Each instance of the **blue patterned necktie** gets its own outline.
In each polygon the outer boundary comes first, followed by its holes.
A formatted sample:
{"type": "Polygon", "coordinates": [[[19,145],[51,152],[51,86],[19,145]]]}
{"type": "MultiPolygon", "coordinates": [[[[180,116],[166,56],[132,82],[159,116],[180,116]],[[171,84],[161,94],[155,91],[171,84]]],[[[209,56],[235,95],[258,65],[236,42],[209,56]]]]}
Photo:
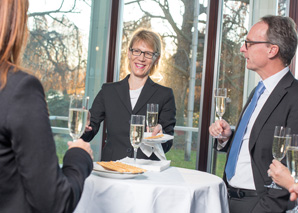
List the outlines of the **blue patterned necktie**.
{"type": "Polygon", "coordinates": [[[240,122],[236,131],[235,136],[233,140],[231,149],[230,150],[228,159],[225,170],[226,176],[229,181],[235,174],[236,165],[238,158],[238,157],[242,143],[243,137],[246,131],[247,125],[254,110],[256,106],[258,100],[260,96],[264,91],[265,87],[262,81],[260,81],[257,86],[254,93],[253,97],[250,102],[245,111],[240,122]]]}

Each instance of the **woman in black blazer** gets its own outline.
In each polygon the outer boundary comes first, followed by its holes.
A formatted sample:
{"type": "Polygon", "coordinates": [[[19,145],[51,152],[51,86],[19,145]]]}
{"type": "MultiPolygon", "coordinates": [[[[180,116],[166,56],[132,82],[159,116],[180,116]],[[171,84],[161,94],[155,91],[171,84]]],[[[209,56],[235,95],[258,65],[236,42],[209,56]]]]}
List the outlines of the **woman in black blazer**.
{"type": "MultiPolygon", "coordinates": [[[[147,103],[159,104],[158,124],[152,133],[155,135],[161,131],[167,134],[173,135],[176,121],[175,116],[176,112],[174,96],[172,89],[165,87],[153,82],[149,76],[153,74],[157,67],[160,58],[161,50],[161,40],[158,34],[150,30],[141,29],[135,32],[130,42],[128,52],[128,68],[131,72],[126,78],[121,81],[113,83],[108,83],[103,85],[101,90],[96,97],[90,110],[91,115],[90,124],[86,129],[85,134],[81,137],[86,141],[90,141],[97,134],[101,122],[105,119],[107,130],[107,140],[102,153],[102,161],[118,160],[127,157],[133,157],[133,149],[130,143],[129,133],[130,131],[130,120],[132,114],[141,115],[146,115],[146,111],[147,103]]],[[[159,160],[154,153],[150,156],[147,156],[138,148],[137,158],[146,159],[159,160]]],[[[173,142],[172,140],[162,144],[165,152],[169,151],[173,142]]]]}
{"type": "Polygon", "coordinates": [[[28,0],[1,0],[0,9],[0,45],[1,49],[0,54],[0,213],[13,213],[17,212],[28,213],[38,212],[51,213],[73,212],[80,198],[83,188],[85,178],[88,177],[93,167],[92,158],[92,152],[90,148],[90,144],[86,143],[81,140],[74,143],[69,142],[70,149],[67,151],[63,160],[63,169],[59,167],[55,146],[51,130],[43,88],[38,79],[26,73],[19,70],[19,65],[20,53],[27,35],[27,20],[28,0]]]}

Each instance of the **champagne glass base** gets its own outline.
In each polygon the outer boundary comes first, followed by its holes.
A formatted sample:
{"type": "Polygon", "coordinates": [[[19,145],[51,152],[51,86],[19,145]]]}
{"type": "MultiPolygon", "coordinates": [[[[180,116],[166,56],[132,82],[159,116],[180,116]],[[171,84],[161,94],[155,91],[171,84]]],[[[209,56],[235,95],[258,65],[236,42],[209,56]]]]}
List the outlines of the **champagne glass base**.
{"type": "Polygon", "coordinates": [[[275,182],[273,182],[269,185],[264,185],[264,187],[269,188],[277,189],[281,190],[282,188],[278,186],[277,186],[275,182]]]}
{"type": "Polygon", "coordinates": [[[219,135],[212,137],[214,138],[223,139],[221,138],[225,138],[227,137],[223,137],[220,133],[219,135]]]}
{"type": "Polygon", "coordinates": [[[287,212],[285,213],[298,213],[298,206],[294,207],[293,209],[285,211],[287,212]]]}

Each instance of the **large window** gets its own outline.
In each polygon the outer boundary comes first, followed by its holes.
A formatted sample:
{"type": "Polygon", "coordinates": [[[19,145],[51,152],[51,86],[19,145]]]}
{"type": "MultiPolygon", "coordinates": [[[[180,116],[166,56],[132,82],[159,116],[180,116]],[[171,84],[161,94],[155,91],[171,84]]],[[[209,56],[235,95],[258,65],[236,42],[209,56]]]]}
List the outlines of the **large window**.
{"type": "Polygon", "coordinates": [[[46,1],[34,0],[29,0],[29,21],[28,19],[29,37],[23,59],[24,66],[28,68],[30,72],[39,78],[43,85],[46,97],[58,155],[61,159],[67,149],[67,143],[71,138],[68,133],[67,124],[69,101],[69,96],[73,94],[85,94],[85,78],[86,74],[90,16],[91,6],[91,0],[50,0],[46,1]]]}
{"type": "Polygon", "coordinates": [[[196,165],[196,150],[198,138],[198,127],[200,112],[200,103],[205,41],[207,13],[207,0],[191,0],[187,1],[175,0],[167,0],[163,1],[151,0],[139,1],[129,0],[125,0],[123,11],[123,33],[121,57],[120,79],[122,79],[128,74],[127,70],[127,66],[125,62],[127,57],[127,46],[133,32],[139,28],[149,28],[159,33],[162,38],[164,47],[159,70],[152,76],[152,80],[173,89],[174,93],[177,111],[174,143],[172,148],[167,154],[167,158],[173,161],[171,165],[195,169],[196,165]]]}

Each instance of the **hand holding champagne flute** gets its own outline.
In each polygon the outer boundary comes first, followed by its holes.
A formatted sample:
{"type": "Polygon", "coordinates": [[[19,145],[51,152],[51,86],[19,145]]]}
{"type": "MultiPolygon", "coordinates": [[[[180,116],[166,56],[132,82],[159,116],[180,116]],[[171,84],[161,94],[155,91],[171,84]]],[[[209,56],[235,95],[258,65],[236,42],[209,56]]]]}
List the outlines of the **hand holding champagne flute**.
{"type": "Polygon", "coordinates": [[[137,150],[140,146],[142,142],[144,133],[145,125],[145,116],[141,115],[131,115],[130,132],[130,142],[134,149],[134,163],[136,163],[136,160],[137,150]]]}
{"type": "MultiPolygon", "coordinates": [[[[273,158],[279,161],[281,161],[284,157],[286,153],[287,144],[290,143],[291,139],[290,133],[291,129],[286,127],[280,126],[276,126],[275,128],[272,146],[272,152],[273,158]]],[[[268,188],[281,189],[273,180],[272,183],[270,185],[266,185],[264,186],[268,188]]]]}
{"type": "Polygon", "coordinates": [[[71,97],[69,109],[68,128],[69,128],[70,134],[73,139],[73,141],[75,141],[81,137],[83,133],[84,132],[88,114],[88,105],[89,97],[84,97],[80,95],[75,95],[71,97]]]}
{"type": "MultiPolygon", "coordinates": [[[[222,120],[222,116],[224,115],[225,111],[226,105],[227,89],[225,88],[217,88],[215,89],[214,90],[215,104],[216,112],[219,118],[219,120],[222,120]]],[[[218,138],[222,138],[221,134],[215,137],[218,138]]]]}
{"type": "MultiPolygon", "coordinates": [[[[294,179],[295,183],[298,183],[298,136],[297,134],[293,134],[292,137],[292,139],[287,149],[287,162],[288,170],[289,168],[291,174],[294,179]]],[[[296,200],[295,204],[295,208],[292,210],[286,212],[298,212],[298,200],[296,200]]]]}

